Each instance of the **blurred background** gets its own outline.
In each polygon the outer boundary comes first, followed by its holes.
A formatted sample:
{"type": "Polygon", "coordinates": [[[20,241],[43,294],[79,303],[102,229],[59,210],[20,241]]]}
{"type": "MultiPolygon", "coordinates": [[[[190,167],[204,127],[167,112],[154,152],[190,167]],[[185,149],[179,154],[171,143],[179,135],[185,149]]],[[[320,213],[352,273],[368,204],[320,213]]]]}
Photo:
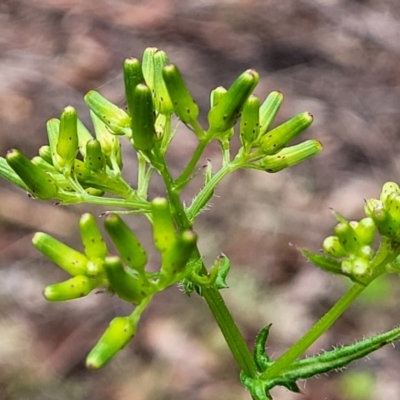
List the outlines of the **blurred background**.
{"type": "MultiPolygon", "coordinates": [[[[231,258],[232,271],[223,294],[250,346],[261,327],[273,323],[268,344],[269,354],[276,358],[295,341],[345,292],[349,283],[312,267],[296,250],[296,246],[317,251],[336,222],[329,208],[339,211],[349,219],[362,219],[364,199],[379,196],[381,185],[388,180],[399,181],[400,127],[400,4],[395,0],[196,0],[124,0],[0,0],[0,155],[15,146],[32,157],[46,141],[45,123],[49,118],[58,117],[62,108],[70,104],[78,109],[81,119],[89,124],[89,116],[81,98],[90,89],[96,89],[116,104],[124,106],[121,65],[128,56],[140,57],[147,45],[164,49],[172,61],[178,65],[203,112],[204,127],[210,91],[218,85],[228,86],[247,67],[259,70],[261,78],[255,93],[263,100],[271,90],[281,90],[286,98],[277,119],[277,124],[304,110],[313,113],[316,122],[301,138],[316,138],[324,144],[324,153],[298,166],[275,175],[253,171],[240,171],[224,180],[216,192],[212,208],[200,217],[195,227],[200,236],[200,247],[208,266],[222,251],[231,258]]],[[[107,367],[97,372],[85,370],[84,358],[114,316],[130,313],[130,307],[107,295],[93,294],[82,300],[58,304],[46,303],[40,292],[47,285],[67,278],[63,273],[32,248],[30,241],[34,231],[44,231],[80,249],[77,224],[81,212],[89,210],[98,215],[105,209],[77,206],[64,208],[29,199],[25,193],[2,181],[0,185],[0,400],[64,400],[247,400],[251,398],[238,382],[238,370],[204,302],[197,296],[187,297],[175,287],[157,296],[141,320],[136,338],[107,367]]],[[[304,395],[296,395],[280,387],[273,390],[274,400],[398,400],[400,396],[400,352],[389,346],[349,366],[345,374],[333,373],[299,384],[304,395]]],[[[310,350],[310,354],[387,330],[400,322],[397,301],[400,291],[397,275],[378,280],[310,350]]],[[[180,172],[195,144],[195,138],[183,126],[168,155],[174,174],[180,172]]],[[[150,231],[143,217],[125,217],[152,254],[150,231]]],[[[125,178],[135,184],[135,154],[125,142],[125,178]]],[[[203,156],[219,166],[219,150],[216,144],[203,156]]],[[[182,196],[188,202],[201,184],[201,176],[182,196]]],[[[162,187],[155,180],[150,196],[163,195],[162,187]]],[[[150,265],[157,268],[157,256],[151,256],[150,265]]]]}

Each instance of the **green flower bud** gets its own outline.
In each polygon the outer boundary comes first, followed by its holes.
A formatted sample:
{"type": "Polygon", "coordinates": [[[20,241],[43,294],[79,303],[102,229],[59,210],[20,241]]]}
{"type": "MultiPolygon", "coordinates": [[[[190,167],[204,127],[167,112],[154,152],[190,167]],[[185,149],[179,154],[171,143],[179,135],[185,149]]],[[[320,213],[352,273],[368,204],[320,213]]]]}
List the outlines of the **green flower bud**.
{"type": "Polygon", "coordinates": [[[197,235],[192,230],[187,230],[182,233],[177,239],[172,246],[162,253],[162,260],[161,273],[165,276],[175,276],[183,271],[191,256],[196,245],[197,239],[197,235]]]}
{"type": "Polygon", "coordinates": [[[110,129],[111,133],[118,135],[124,135],[131,136],[130,123],[131,123],[129,115],[123,110],[118,107],[109,101],[105,98],[99,93],[95,91],[91,90],[85,95],[84,99],[89,108],[93,111],[102,122],[110,129]]]}
{"type": "Polygon", "coordinates": [[[39,156],[43,159],[48,163],[52,165],[53,161],[52,159],[50,146],[46,145],[39,147],[39,156]]]}
{"type": "Polygon", "coordinates": [[[105,219],[104,224],[107,232],[110,236],[122,259],[125,264],[141,273],[145,272],[145,267],[147,263],[147,256],[146,252],[135,235],[133,233],[120,217],[116,214],[108,214],[105,219]]]}
{"type": "Polygon", "coordinates": [[[317,154],[322,150],[322,146],[320,142],[315,140],[308,140],[297,145],[292,146],[282,149],[279,153],[270,156],[266,156],[259,161],[259,166],[267,172],[273,173],[292,166],[297,164],[317,154]]]}
{"type": "Polygon", "coordinates": [[[168,250],[176,241],[177,237],[173,220],[170,211],[168,202],[165,198],[157,197],[152,202],[153,231],[154,244],[156,248],[162,253],[168,250]]]}
{"type": "Polygon", "coordinates": [[[91,111],[90,114],[93,124],[95,130],[96,138],[100,143],[102,151],[105,157],[110,168],[113,169],[116,165],[120,169],[122,169],[121,147],[119,141],[118,137],[110,133],[106,125],[98,118],[96,114],[91,111]]]}
{"type": "Polygon", "coordinates": [[[163,76],[163,68],[169,61],[168,57],[164,51],[159,50],[154,53],[154,101],[155,107],[159,113],[166,115],[172,114],[174,110],[174,107],[166,86],[163,76]]]}
{"type": "Polygon", "coordinates": [[[360,248],[360,244],[353,228],[348,221],[342,221],[335,226],[334,231],[340,243],[348,254],[353,254],[357,252],[360,248]]]}
{"type": "Polygon", "coordinates": [[[72,167],[78,151],[77,117],[76,109],[68,105],[63,111],[60,118],[60,127],[56,147],[56,156],[58,165],[64,172],[70,173],[71,167],[72,167]]]}
{"type": "Polygon", "coordinates": [[[328,236],[324,241],[322,247],[325,253],[326,253],[331,256],[336,258],[340,258],[345,256],[348,254],[347,252],[340,242],[337,236],[328,236]]]}
{"type": "Polygon", "coordinates": [[[133,145],[137,150],[148,151],[154,147],[155,143],[156,135],[154,121],[155,123],[154,115],[152,94],[150,88],[144,84],[138,84],[134,91],[133,98],[134,110],[132,114],[132,137],[133,145]]]}
{"type": "Polygon", "coordinates": [[[29,188],[27,186],[16,173],[10,166],[4,157],[0,157],[0,175],[3,179],[7,180],[17,186],[26,191],[29,191],[29,188]]]}
{"type": "Polygon", "coordinates": [[[132,323],[128,317],[115,317],[112,321],[96,345],[89,354],[86,360],[86,367],[90,369],[98,369],[104,366],[110,359],[114,357],[116,353],[126,346],[133,337],[136,331],[136,327],[132,323]]]}
{"type": "Polygon", "coordinates": [[[233,127],[239,117],[243,107],[247,99],[253,91],[257,84],[259,79],[258,73],[254,70],[248,70],[241,74],[228,90],[227,95],[222,96],[221,100],[211,108],[208,114],[208,121],[210,126],[209,130],[216,133],[219,132],[223,132],[233,127]]]}
{"type": "Polygon", "coordinates": [[[88,213],[84,213],[81,217],[79,221],[79,227],[81,234],[82,241],[85,249],[85,255],[90,259],[94,259],[98,258],[103,259],[105,258],[108,252],[107,247],[104,241],[95,219],[93,215],[88,213]]]}
{"type": "Polygon", "coordinates": [[[385,203],[388,196],[392,194],[398,194],[400,193],[400,189],[397,183],[393,182],[387,182],[383,185],[380,196],[380,200],[384,203],[385,203]]]}
{"type": "Polygon", "coordinates": [[[362,257],[355,257],[349,259],[342,262],[342,268],[343,272],[355,278],[355,279],[359,279],[368,276],[370,272],[370,261],[362,257]]]}
{"type": "Polygon", "coordinates": [[[250,150],[252,146],[258,138],[260,128],[259,119],[260,104],[259,100],[256,96],[252,95],[246,100],[240,122],[240,139],[243,146],[248,150],[250,150]]]}
{"type": "Polygon", "coordinates": [[[86,155],[84,160],[86,169],[96,172],[104,172],[106,164],[105,158],[102,151],[100,142],[95,139],[90,139],[86,144],[86,155]]]}
{"type": "Polygon", "coordinates": [[[269,129],[274,119],[278,112],[283,101],[283,94],[277,91],[274,91],[269,94],[266,99],[263,103],[260,108],[260,136],[264,136],[269,129]]]}
{"type": "Polygon", "coordinates": [[[66,281],[48,286],[45,288],[43,293],[46,300],[55,302],[60,301],[64,301],[76,299],[83,297],[89,294],[96,286],[96,282],[92,280],[86,276],[82,275],[78,275],[66,281]]]}
{"type": "MultiPolygon", "coordinates": [[[[221,100],[223,96],[227,93],[227,89],[223,88],[225,87],[220,86],[212,90],[210,97],[210,104],[211,108],[217,105],[221,100]]],[[[230,145],[229,146],[229,142],[232,138],[234,134],[234,128],[232,127],[227,130],[223,132],[218,133],[217,138],[222,142],[223,146],[223,148],[228,149],[230,145]]]]}
{"type": "Polygon", "coordinates": [[[146,48],[143,54],[142,63],[142,69],[144,78],[147,85],[152,91],[153,93],[154,89],[154,57],[155,53],[159,50],[155,47],[148,47],[150,48],[146,48]]]}
{"type": "Polygon", "coordinates": [[[41,232],[36,232],[32,239],[33,245],[42,253],[52,260],[57,265],[72,276],[82,275],[86,275],[87,270],[86,267],[88,260],[85,255],[73,249],[49,235],[41,232]]]}
{"type": "Polygon", "coordinates": [[[53,164],[57,169],[58,171],[59,167],[58,162],[58,158],[56,150],[58,139],[60,128],[60,121],[57,119],[53,118],[53,119],[48,120],[46,125],[49,144],[52,160],[51,164],[53,164]]]}
{"type": "Polygon", "coordinates": [[[57,197],[58,190],[53,178],[38,166],[34,164],[24,155],[18,150],[15,149],[7,151],[6,160],[11,169],[16,173],[26,186],[31,194],[36,198],[43,200],[53,199],[57,197]]]}
{"type": "Polygon", "coordinates": [[[309,112],[304,112],[296,116],[268,132],[260,139],[260,148],[265,155],[271,155],[276,154],[283,148],[292,140],[310,126],[313,121],[313,117],[309,112]]]}
{"type": "Polygon", "coordinates": [[[375,208],[382,208],[383,210],[383,205],[381,201],[376,199],[369,199],[365,201],[364,207],[364,211],[367,216],[372,218],[375,219],[372,216],[374,213],[375,208]]]}
{"type": "Polygon", "coordinates": [[[175,113],[182,122],[189,124],[197,120],[199,113],[199,108],[191,95],[179,70],[174,64],[164,65],[162,72],[163,78],[173,105],[175,113]]]}
{"type": "Polygon", "coordinates": [[[396,194],[392,193],[394,194],[389,195],[384,204],[393,224],[393,229],[397,231],[400,229],[400,194],[396,194]]]}
{"type": "Polygon", "coordinates": [[[121,261],[118,257],[114,256],[105,258],[104,265],[111,290],[122,299],[130,303],[138,304],[147,294],[145,286],[141,280],[134,277],[125,269],[121,261]]]}
{"type": "Polygon", "coordinates": [[[370,245],[373,241],[375,236],[376,228],[375,222],[374,222],[372,218],[369,217],[361,219],[355,229],[355,233],[357,237],[359,242],[364,245],[370,245]]]}
{"type": "Polygon", "coordinates": [[[124,76],[125,92],[129,113],[131,118],[135,111],[135,107],[133,99],[134,91],[137,85],[144,82],[144,79],[141,67],[140,61],[135,58],[129,58],[124,61],[123,71],[124,69],[124,76]]]}

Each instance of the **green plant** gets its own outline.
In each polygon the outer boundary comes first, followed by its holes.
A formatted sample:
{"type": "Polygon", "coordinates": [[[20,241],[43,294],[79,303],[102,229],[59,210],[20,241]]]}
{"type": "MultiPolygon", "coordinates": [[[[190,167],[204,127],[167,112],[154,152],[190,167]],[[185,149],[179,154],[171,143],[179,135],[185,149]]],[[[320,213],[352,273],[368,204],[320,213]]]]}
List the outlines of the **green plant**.
{"type": "Polygon", "coordinates": [[[85,251],[80,253],[41,231],[33,237],[33,245],[71,276],[68,280],[48,286],[43,293],[48,301],[64,301],[84,297],[96,288],[102,288],[134,306],[131,315],[115,317],[87,358],[87,368],[99,369],[130,341],[135,334],[142,313],[155,295],[170,286],[181,282],[188,296],[195,292],[206,301],[241,371],[240,379],[255,400],[271,399],[270,390],[277,384],[299,393],[296,381],[339,368],[400,338],[400,328],[305,359],[298,359],[340,316],[371,282],[385,273],[400,273],[400,188],[394,183],[385,183],[379,200],[371,199],[366,202],[364,220],[350,222],[336,212],[338,223],[334,230],[335,235],[326,238],[323,244],[324,253],[313,253],[303,248],[302,253],[317,266],[329,272],[346,276],[353,281],[353,286],[303,337],[274,362],[266,353],[265,346],[270,326],[260,329],[252,355],[219,292],[227,286],[226,281],[230,266],[229,258],[221,255],[209,269],[204,265],[196,244],[197,236],[192,228],[196,219],[206,207],[220,181],[229,174],[241,169],[255,169],[273,173],[297,164],[320,152],[322,147],[318,141],[310,140],[291,146],[287,145],[312,124],[313,117],[305,111],[275,128],[270,128],[283,100],[282,93],[272,91],[262,103],[252,93],[258,82],[258,72],[247,69],[227,90],[221,87],[212,90],[207,131],[199,123],[199,109],[188,90],[178,68],[169,62],[167,54],[154,48],[147,48],[141,61],[133,58],[124,61],[124,75],[127,111],[122,110],[93,90],[84,96],[94,125],[95,137],[83,125],[73,107],[65,107],[59,119],[51,119],[47,125],[49,144],[39,149],[39,155],[30,160],[18,150],[10,150],[4,158],[0,158],[0,175],[41,200],[55,199],[62,205],[82,203],[124,208],[124,212],[108,212],[104,220],[105,228],[120,256],[111,256],[93,216],[85,213],[78,222],[85,251]],[[172,118],[174,114],[197,138],[198,144],[187,165],[176,179],[172,176],[164,158],[175,133],[172,118]],[[161,257],[160,270],[151,273],[146,270],[147,254],[137,238],[120,217],[120,214],[143,214],[152,225],[154,244],[161,257]],[[189,206],[181,202],[180,195],[195,174],[204,150],[211,141],[219,141],[222,157],[222,167],[215,173],[210,162],[206,165],[203,185],[189,206]],[[122,160],[119,139],[121,135],[130,141],[138,159],[137,188],[133,189],[122,176],[122,160]],[[148,189],[153,173],[160,174],[165,186],[166,198],[148,199],[148,189]],[[238,120],[241,148],[232,156],[230,143],[238,120]],[[374,250],[377,233],[380,237],[380,247],[374,250]]]}

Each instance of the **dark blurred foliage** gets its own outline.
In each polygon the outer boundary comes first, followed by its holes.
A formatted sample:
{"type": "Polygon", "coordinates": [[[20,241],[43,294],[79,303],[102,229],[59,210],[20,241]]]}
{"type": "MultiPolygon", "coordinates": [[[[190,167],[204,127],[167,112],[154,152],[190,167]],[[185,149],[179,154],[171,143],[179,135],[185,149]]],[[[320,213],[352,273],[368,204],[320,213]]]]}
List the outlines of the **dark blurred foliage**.
{"type": "MultiPolygon", "coordinates": [[[[318,138],[324,145],[324,152],[313,160],[275,175],[243,170],[226,179],[218,189],[211,209],[201,216],[195,228],[200,236],[200,246],[208,264],[222,251],[231,258],[233,269],[224,295],[250,345],[260,327],[273,322],[268,348],[276,357],[302,335],[343,293],[348,283],[308,265],[295,248],[300,245],[317,251],[335,223],[330,206],[351,220],[361,218],[364,198],[378,196],[382,184],[389,180],[399,181],[400,77],[400,6],[396,0],[269,0],[215,1],[151,0],[147,1],[109,0],[1,0],[0,11],[0,154],[15,146],[31,156],[46,142],[45,123],[69,104],[75,106],[86,123],[89,116],[81,98],[92,87],[119,105],[124,105],[120,64],[129,56],[140,57],[144,48],[151,45],[165,50],[182,71],[205,115],[210,90],[219,85],[228,86],[242,70],[253,67],[262,75],[256,93],[263,99],[272,90],[281,90],[286,100],[277,119],[278,123],[301,111],[311,111],[316,121],[303,138],[318,138]]],[[[30,239],[34,230],[46,231],[79,248],[78,219],[85,206],[65,208],[33,201],[4,181],[0,186],[0,400],[92,400],[243,400],[251,398],[239,385],[237,369],[205,304],[197,296],[187,297],[175,287],[156,297],[140,324],[136,338],[109,366],[98,372],[84,370],[84,358],[113,316],[129,313],[129,308],[110,296],[96,293],[83,300],[62,304],[47,304],[40,295],[44,285],[64,279],[64,275],[31,248],[30,239]]],[[[301,385],[304,395],[295,395],[284,389],[274,389],[274,399],[333,400],[381,399],[396,400],[400,399],[400,360],[398,350],[389,347],[349,367],[349,380],[341,374],[330,374],[301,385]],[[363,385],[360,376],[367,376],[372,382],[367,392],[355,398],[363,385]]],[[[336,323],[332,329],[311,349],[309,354],[386,330],[399,323],[396,300],[400,292],[398,278],[381,280],[336,323]]],[[[191,133],[182,128],[168,156],[175,174],[183,166],[195,142],[191,133]]],[[[125,217],[152,252],[149,230],[143,217],[125,217]]],[[[134,183],[135,163],[132,150],[125,146],[125,175],[134,183]]],[[[214,145],[204,154],[218,165],[218,146],[214,145]]],[[[183,196],[189,201],[201,183],[200,176],[183,196]]],[[[151,195],[163,194],[162,187],[155,182],[151,195]]],[[[150,259],[156,268],[157,257],[150,259]]]]}

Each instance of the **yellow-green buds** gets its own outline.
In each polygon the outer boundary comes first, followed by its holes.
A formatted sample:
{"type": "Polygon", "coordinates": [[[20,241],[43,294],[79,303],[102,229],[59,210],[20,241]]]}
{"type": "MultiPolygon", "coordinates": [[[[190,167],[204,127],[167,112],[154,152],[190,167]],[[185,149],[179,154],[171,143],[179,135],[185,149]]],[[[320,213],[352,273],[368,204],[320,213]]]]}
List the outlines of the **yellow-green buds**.
{"type": "Polygon", "coordinates": [[[147,256],[146,252],[134,234],[117,214],[107,214],[104,224],[108,234],[109,234],[122,259],[125,264],[143,274],[147,261],[147,256]]]}
{"type": "Polygon", "coordinates": [[[131,136],[130,125],[130,117],[126,112],[115,105],[102,96],[101,94],[95,91],[91,90],[85,95],[84,99],[89,108],[94,112],[97,116],[110,130],[112,134],[119,135],[124,135],[131,136]]]}
{"type": "Polygon", "coordinates": [[[158,197],[160,198],[155,198],[152,202],[153,230],[154,243],[156,248],[162,253],[169,249],[173,244],[176,240],[177,237],[172,217],[170,211],[168,201],[164,198],[158,197]]]}
{"type": "Polygon", "coordinates": [[[121,149],[118,137],[110,133],[109,129],[95,113],[91,111],[90,114],[93,124],[95,130],[96,138],[100,143],[102,152],[106,158],[108,166],[113,169],[117,168],[122,169],[121,149]]]}
{"type": "Polygon", "coordinates": [[[110,359],[114,357],[116,353],[126,346],[136,333],[136,326],[132,323],[128,317],[115,317],[112,321],[96,345],[87,356],[86,363],[87,368],[92,369],[98,369],[104,366],[110,359]]]}
{"type": "Polygon", "coordinates": [[[192,230],[187,230],[177,237],[173,245],[166,250],[166,251],[162,253],[162,260],[161,273],[167,276],[174,276],[179,273],[183,271],[196,245],[197,239],[197,235],[192,230]]]}
{"type": "Polygon", "coordinates": [[[79,226],[81,234],[82,242],[84,246],[86,256],[90,259],[104,259],[107,254],[107,247],[104,241],[95,219],[93,215],[88,213],[84,213],[81,217],[79,221],[79,226]]]}
{"type": "Polygon", "coordinates": [[[76,110],[70,106],[65,108],[61,114],[59,132],[56,147],[56,154],[57,164],[60,169],[69,175],[78,151],[77,117],[76,110]]]}
{"type": "Polygon", "coordinates": [[[142,63],[142,70],[145,81],[148,87],[153,91],[154,91],[154,54],[159,50],[155,47],[150,47],[146,48],[143,54],[142,63]]]}
{"type": "Polygon", "coordinates": [[[241,74],[237,79],[228,90],[228,91],[211,109],[208,114],[208,120],[210,127],[210,131],[215,132],[223,132],[233,127],[239,117],[246,100],[253,91],[257,84],[259,79],[258,73],[254,70],[248,70],[241,74]]]}
{"type": "Polygon", "coordinates": [[[105,171],[106,161],[104,155],[102,151],[100,142],[95,139],[91,139],[86,143],[85,160],[84,158],[85,167],[89,170],[96,172],[101,172],[105,171]]]}
{"type": "Polygon", "coordinates": [[[313,121],[313,117],[309,112],[304,112],[296,116],[268,132],[260,139],[260,148],[265,155],[272,155],[277,153],[283,148],[292,140],[310,126],[313,121]]]}
{"type": "Polygon", "coordinates": [[[347,252],[342,245],[337,236],[328,236],[324,241],[322,247],[325,253],[329,254],[331,256],[336,258],[340,258],[346,256],[347,252]]]}
{"type": "Polygon", "coordinates": [[[364,208],[367,215],[372,218],[381,235],[388,237],[395,241],[396,243],[400,242],[400,188],[395,182],[388,182],[383,186],[380,198],[380,200],[372,199],[367,200],[364,208]]]}
{"type": "Polygon", "coordinates": [[[83,297],[89,294],[96,286],[96,282],[86,276],[82,275],[78,275],[68,280],[63,282],[50,285],[45,288],[43,293],[46,300],[55,302],[60,301],[64,301],[76,299],[83,297]]]}
{"type": "Polygon", "coordinates": [[[133,276],[129,270],[125,269],[120,259],[115,256],[105,258],[104,265],[111,290],[122,299],[130,303],[139,303],[147,294],[144,282],[140,279],[133,276]]]}
{"type": "Polygon", "coordinates": [[[252,146],[258,138],[260,128],[259,119],[260,104],[259,100],[256,96],[252,95],[246,100],[243,110],[240,122],[240,139],[242,144],[246,150],[250,150],[252,146]]]}
{"type": "Polygon", "coordinates": [[[133,100],[134,109],[132,115],[132,137],[133,145],[137,150],[148,151],[154,147],[155,143],[156,135],[154,121],[155,123],[155,116],[153,108],[153,100],[150,88],[144,84],[140,84],[135,87],[132,102],[133,100]]]}
{"type": "Polygon", "coordinates": [[[50,146],[46,145],[39,147],[39,156],[43,159],[48,163],[51,164],[53,163],[50,146]]]}
{"type": "Polygon", "coordinates": [[[269,94],[266,99],[263,103],[260,108],[260,136],[263,136],[269,130],[270,126],[279,110],[281,105],[283,101],[283,94],[277,91],[274,91],[269,94]]]}
{"type": "Polygon", "coordinates": [[[165,84],[173,104],[174,110],[179,119],[184,123],[189,124],[197,120],[199,114],[199,110],[198,106],[191,95],[179,70],[174,64],[169,64],[164,66],[162,72],[165,84]]]}
{"type": "Polygon", "coordinates": [[[0,158],[0,177],[1,177],[7,180],[26,191],[29,191],[29,189],[26,185],[11,167],[8,163],[5,158],[1,157],[0,158]]]}
{"type": "Polygon", "coordinates": [[[135,107],[133,99],[134,91],[137,85],[144,82],[144,79],[140,62],[137,58],[129,58],[124,61],[123,69],[124,71],[124,76],[125,92],[129,113],[132,117],[135,111],[135,107]]]}
{"type": "Polygon", "coordinates": [[[266,171],[272,173],[277,172],[283,169],[290,167],[299,163],[317,154],[322,150],[322,146],[320,142],[315,140],[308,140],[297,145],[292,146],[282,149],[279,153],[262,158],[259,163],[260,167],[266,171]]]}
{"type": "Polygon", "coordinates": [[[163,68],[169,61],[168,57],[164,51],[159,50],[154,53],[154,102],[156,110],[160,113],[165,115],[169,115],[173,113],[174,107],[166,86],[163,76],[163,68]]]}
{"type": "Polygon", "coordinates": [[[36,198],[44,200],[56,198],[58,190],[54,180],[50,175],[45,172],[38,166],[34,164],[24,155],[19,150],[13,149],[8,151],[6,158],[8,164],[25,184],[31,194],[36,198]]]}
{"type": "Polygon", "coordinates": [[[33,236],[32,241],[33,245],[42,253],[52,260],[56,264],[72,276],[85,275],[87,271],[86,267],[88,260],[85,255],[73,249],[52,237],[42,232],[38,232],[33,236]]]}

